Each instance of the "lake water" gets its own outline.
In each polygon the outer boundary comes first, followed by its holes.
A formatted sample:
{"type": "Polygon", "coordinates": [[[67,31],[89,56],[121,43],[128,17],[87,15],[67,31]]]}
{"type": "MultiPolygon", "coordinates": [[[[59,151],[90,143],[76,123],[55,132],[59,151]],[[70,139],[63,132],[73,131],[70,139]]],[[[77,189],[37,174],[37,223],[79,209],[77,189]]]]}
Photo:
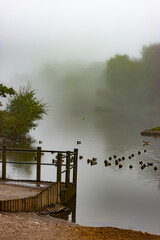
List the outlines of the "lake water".
{"type": "MultiPolygon", "coordinates": [[[[111,226],[136,230],[152,233],[160,234],[160,138],[144,137],[140,136],[140,131],[143,130],[144,122],[137,119],[121,117],[120,119],[110,118],[94,115],[81,114],[80,111],[73,110],[72,114],[59,114],[57,109],[53,106],[53,111],[41,121],[39,125],[35,131],[31,133],[37,141],[34,145],[39,147],[38,140],[43,140],[42,149],[57,150],[72,150],[78,147],[79,155],[83,155],[83,159],[79,160],[78,169],[78,180],[76,204],[76,223],[87,226],[111,226]],[[114,155],[121,158],[124,155],[126,159],[122,163],[123,167],[120,169],[115,164],[113,159],[110,167],[104,167],[104,160],[114,155]],[[158,171],[154,171],[153,167],[147,167],[142,171],[140,167],[139,161],[148,162],[152,162],[158,167],[158,171]],[[91,166],[87,163],[87,159],[97,158],[97,165],[91,166]],[[151,141],[148,146],[143,146],[143,139],[151,141]],[[127,159],[130,154],[134,154],[133,159],[127,159]],[[77,140],[81,141],[81,145],[77,145],[77,140]],[[130,163],[134,168],[129,169],[130,163]],[[143,152],[145,148],[148,152],[143,152]],[[138,151],[142,152],[138,156],[138,151]]],[[[12,178],[35,179],[35,166],[27,165],[24,166],[7,164],[7,177],[12,178]]],[[[55,180],[55,175],[56,171],[55,167],[46,167],[45,165],[42,169],[42,180],[55,180]]],[[[42,158],[43,162],[50,162],[53,156],[45,154],[42,158]]],[[[10,153],[8,158],[12,160],[17,159],[17,154],[10,153]]],[[[35,155],[32,153],[25,158],[33,160],[35,155]]],[[[151,119],[146,123],[150,126],[155,123],[151,119]]],[[[18,160],[24,160],[24,155],[18,155],[18,160]]]]}

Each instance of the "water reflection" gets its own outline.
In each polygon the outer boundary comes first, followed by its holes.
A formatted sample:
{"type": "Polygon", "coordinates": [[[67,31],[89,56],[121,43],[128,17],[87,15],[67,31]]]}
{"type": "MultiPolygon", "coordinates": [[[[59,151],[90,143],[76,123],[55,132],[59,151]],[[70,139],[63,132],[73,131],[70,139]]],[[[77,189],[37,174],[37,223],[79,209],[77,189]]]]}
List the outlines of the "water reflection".
{"type": "MultiPolygon", "coordinates": [[[[44,80],[40,90],[44,99],[49,101],[51,108],[48,116],[46,116],[35,131],[31,133],[35,139],[43,139],[42,149],[69,150],[79,147],[79,155],[83,155],[83,159],[79,160],[78,173],[77,204],[72,208],[77,210],[73,211],[72,215],[67,213],[63,218],[75,221],[79,224],[93,226],[110,226],[126,228],[160,234],[160,216],[159,212],[160,196],[160,138],[146,137],[141,136],[140,132],[146,128],[150,128],[159,125],[159,119],[157,115],[149,114],[149,111],[137,111],[137,108],[132,108],[128,105],[127,110],[121,109],[124,107],[119,105],[119,109],[105,108],[105,101],[101,104],[94,97],[96,87],[92,88],[87,88],[85,84],[81,90],[82,96],[78,95],[79,102],[75,101],[76,97],[77,89],[73,96],[70,95],[73,92],[69,90],[70,83],[64,90],[64,78],[60,83],[58,78],[54,79],[51,75],[47,85],[44,80]],[[104,160],[114,155],[120,157],[125,156],[125,160],[121,169],[113,163],[110,167],[104,167],[104,160]],[[140,166],[139,161],[146,163],[151,162],[158,167],[157,172],[151,167],[146,167],[143,171],[140,166]],[[87,163],[87,159],[92,159],[93,157],[97,158],[97,165],[92,167],[87,163]],[[150,145],[144,147],[148,151],[144,154],[143,140],[150,141],[150,145]],[[77,140],[81,140],[81,144],[77,146],[77,140]],[[86,90],[89,91],[89,97],[86,97],[86,90]],[[131,154],[134,154],[134,158],[128,159],[131,154]],[[85,92],[85,101],[82,100],[85,92]],[[143,154],[138,155],[139,150],[143,154]],[[129,169],[130,164],[134,167],[129,169]],[[65,100],[69,97],[68,102],[65,100]]],[[[28,169],[24,166],[22,175],[19,167],[16,165],[8,170],[8,174],[12,173],[13,177],[34,178],[34,169],[29,165],[28,169]]],[[[22,155],[10,153],[8,159],[18,161],[33,161],[35,155],[22,155]]],[[[44,166],[43,180],[50,180],[53,175],[53,169],[44,166]]],[[[50,160],[50,156],[47,155],[41,160],[46,161],[50,160]]],[[[143,107],[147,109],[147,105],[143,107]]]]}
{"type": "MultiPolygon", "coordinates": [[[[17,162],[22,162],[26,163],[35,162],[36,153],[32,152],[12,151],[8,151],[7,150],[6,155],[7,162],[11,162],[6,164],[6,168],[7,178],[16,179],[17,179],[17,176],[20,179],[32,179],[33,173],[33,166],[28,164],[17,164],[17,162]],[[12,164],[12,162],[16,162],[16,164],[12,164]]],[[[7,143],[7,148],[18,149],[34,149],[32,143],[28,143],[22,142],[24,143],[16,144],[12,144],[14,143],[8,144],[7,143]]],[[[0,157],[2,160],[2,153],[0,150],[0,157]]]]}

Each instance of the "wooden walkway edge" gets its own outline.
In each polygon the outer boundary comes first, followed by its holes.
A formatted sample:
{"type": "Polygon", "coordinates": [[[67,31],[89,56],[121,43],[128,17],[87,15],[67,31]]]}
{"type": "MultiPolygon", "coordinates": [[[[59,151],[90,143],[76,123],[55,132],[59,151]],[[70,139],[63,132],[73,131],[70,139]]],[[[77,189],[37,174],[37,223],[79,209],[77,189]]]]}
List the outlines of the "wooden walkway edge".
{"type": "MultiPolygon", "coordinates": [[[[66,164],[63,164],[63,166],[66,166],[66,170],[62,171],[62,153],[58,151],[57,157],[57,161],[55,165],[57,168],[57,182],[51,182],[44,188],[38,193],[33,196],[29,197],[12,199],[0,200],[0,211],[11,212],[26,212],[41,211],[45,209],[46,207],[51,206],[57,204],[64,204],[68,202],[76,193],[77,183],[77,169],[78,153],[78,149],[74,149],[74,152],[67,151],[65,156],[66,160],[66,164]],[[61,175],[65,172],[65,183],[61,182],[61,175]],[[70,169],[73,169],[73,179],[74,180],[70,181],[70,169]],[[71,154],[73,159],[71,166],[71,154]]],[[[10,180],[6,178],[7,151],[14,151],[14,149],[8,149],[4,146],[1,150],[2,150],[2,181],[7,183],[7,181],[15,182],[15,180],[10,180]]],[[[45,183],[42,181],[40,181],[41,177],[41,152],[45,152],[45,150],[41,150],[41,148],[37,148],[37,179],[31,182],[39,185],[45,183]]],[[[15,151],[23,151],[19,149],[15,149],[15,151]]],[[[28,181],[23,180],[24,183],[28,181]]],[[[50,152],[55,152],[54,150],[50,152]]],[[[21,181],[20,179],[16,181],[21,181]]]]}

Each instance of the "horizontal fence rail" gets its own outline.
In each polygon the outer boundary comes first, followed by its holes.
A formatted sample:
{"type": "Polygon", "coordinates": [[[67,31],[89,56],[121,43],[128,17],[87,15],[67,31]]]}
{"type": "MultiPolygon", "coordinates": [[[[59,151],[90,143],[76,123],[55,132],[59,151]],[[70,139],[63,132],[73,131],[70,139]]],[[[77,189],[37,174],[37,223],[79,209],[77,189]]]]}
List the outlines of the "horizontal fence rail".
{"type": "Polygon", "coordinates": [[[32,211],[43,210],[45,207],[55,203],[59,203],[63,204],[70,200],[74,196],[76,195],[77,183],[77,177],[78,155],[78,149],[74,149],[74,151],[64,151],[46,150],[42,150],[41,147],[37,147],[37,149],[18,149],[8,148],[4,145],[0,150],[1,155],[2,159],[0,162],[2,165],[2,180],[20,181],[27,182],[27,180],[24,180],[17,179],[17,180],[6,179],[6,172],[7,164],[36,165],[36,180],[28,180],[29,181],[34,182],[39,184],[43,183],[41,180],[41,166],[54,166],[57,168],[56,177],[56,182],[52,182],[53,185],[49,186],[37,195],[35,197],[31,197],[23,199],[19,199],[9,200],[0,201],[0,211],[8,211],[12,212],[23,211],[32,211]],[[12,161],[11,160],[7,161],[7,152],[17,152],[36,153],[35,160],[34,162],[12,161]],[[56,159],[52,159],[52,163],[41,162],[41,158],[44,153],[56,154],[56,159]],[[70,180],[70,171],[73,170],[73,178],[74,179],[70,180]],[[65,181],[66,182],[62,183],[62,176],[65,172],[65,181]],[[62,167],[66,167],[63,171],[62,167]]]}
{"type": "Polygon", "coordinates": [[[41,166],[56,166],[57,168],[57,183],[61,183],[61,175],[66,172],[65,183],[65,187],[66,185],[67,187],[70,182],[70,170],[73,169],[73,179],[72,183],[76,184],[77,180],[77,169],[78,153],[78,149],[74,149],[74,151],[68,151],[42,150],[41,147],[37,147],[37,149],[19,149],[7,148],[6,146],[2,146],[4,147],[0,148],[0,152],[2,152],[2,160],[0,160],[0,163],[2,163],[2,179],[5,180],[6,178],[6,164],[10,164],[35,165],[37,166],[36,175],[36,181],[41,181],[41,166]],[[36,160],[33,162],[12,161],[7,161],[7,152],[25,152],[36,153],[36,160]],[[42,153],[46,153],[57,154],[56,159],[51,163],[47,163],[41,162],[41,159],[42,153]],[[66,169],[62,171],[62,167],[66,167],[66,169]],[[66,159],[66,163],[61,163],[65,160],[62,159],[66,159]]]}

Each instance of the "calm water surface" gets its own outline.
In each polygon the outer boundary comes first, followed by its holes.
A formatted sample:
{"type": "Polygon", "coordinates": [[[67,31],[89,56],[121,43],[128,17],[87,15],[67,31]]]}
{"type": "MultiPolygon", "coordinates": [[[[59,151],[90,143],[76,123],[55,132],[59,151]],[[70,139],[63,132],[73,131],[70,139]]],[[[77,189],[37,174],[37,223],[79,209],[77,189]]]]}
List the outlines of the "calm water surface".
{"type": "MultiPolygon", "coordinates": [[[[53,113],[46,117],[32,134],[37,141],[34,146],[38,146],[38,140],[43,140],[42,148],[52,150],[72,150],[78,147],[79,151],[79,155],[83,155],[83,159],[79,160],[78,171],[78,183],[76,205],[76,223],[89,226],[110,226],[138,230],[153,233],[160,234],[160,138],[153,138],[141,137],[139,133],[143,128],[143,122],[136,121],[136,119],[124,119],[118,122],[110,119],[109,121],[93,116],[84,116],[77,112],[71,115],[65,116],[59,116],[54,108],[53,113]],[[126,160],[122,162],[123,167],[120,169],[114,164],[114,160],[111,161],[112,165],[109,167],[104,167],[104,160],[114,155],[120,157],[125,156],[126,160]],[[147,167],[142,171],[140,167],[139,161],[148,162],[153,162],[159,169],[155,172],[153,167],[147,167]],[[96,157],[98,164],[92,167],[87,163],[87,159],[96,157]],[[150,140],[150,145],[143,147],[143,140],[150,140]],[[131,160],[127,159],[130,154],[136,155],[131,160]],[[77,140],[82,141],[81,146],[76,144],[77,140]],[[133,169],[129,169],[129,164],[133,164],[133,169]],[[138,151],[143,152],[139,156],[138,151]],[[146,148],[147,153],[143,153],[146,148]]],[[[27,165],[23,167],[19,165],[7,165],[7,177],[11,178],[15,178],[31,179],[35,178],[35,166],[27,165]]],[[[42,167],[42,180],[55,180],[56,168],[52,167],[42,167]]],[[[53,157],[49,154],[45,154],[41,159],[45,162],[50,162],[53,157]]],[[[17,155],[11,154],[7,157],[12,160],[17,159],[17,155]]],[[[25,158],[32,161],[35,155],[32,153],[25,158]]],[[[24,160],[24,155],[18,155],[18,160],[24,160]]]]}

